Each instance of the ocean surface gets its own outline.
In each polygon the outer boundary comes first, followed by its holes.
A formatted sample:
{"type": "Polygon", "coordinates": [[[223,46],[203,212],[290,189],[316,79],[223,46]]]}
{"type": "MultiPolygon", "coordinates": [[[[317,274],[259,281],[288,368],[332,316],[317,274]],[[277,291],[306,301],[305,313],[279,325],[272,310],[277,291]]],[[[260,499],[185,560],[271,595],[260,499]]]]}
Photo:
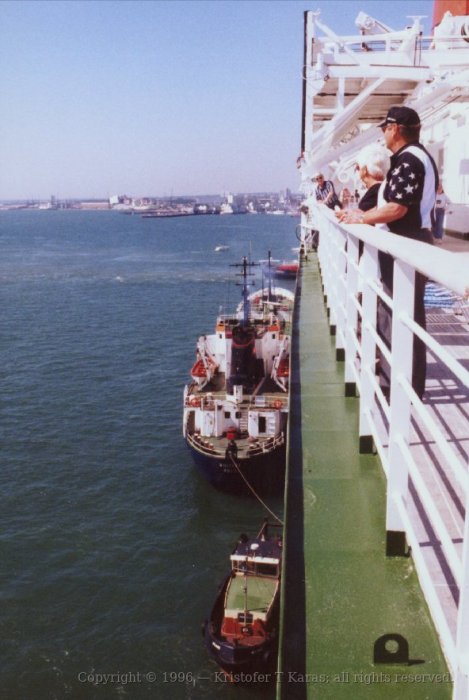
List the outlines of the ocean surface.
{"type": "MultiPolygon", "coordinates": [[[[54,211],[0,212],[1,365],[0,372],[1,507],[0,512],[0,699],[11,700],[141,698],[250,700],[275,697],[275,686],[264,682],[251,689],[225,684],[204,650],[201,627],[229,565],[230,550],[241,532],[255,533],[266,513],[255,500],[218,493],[196,472],[182,437],[182,392],[195,356],[196,337],[212,331],[219,308],[231,309],[241,298],[233,264],[246,255],[259,258],[294,259],[296,218],[277,216],[205,216],[157,220],[106,212],[54,211]],[[229,252],[214,253],[215,245],[230,245],[229,252]]],[[[282,499],[269,499],[269,506],[281,515],[282,499]]]]}

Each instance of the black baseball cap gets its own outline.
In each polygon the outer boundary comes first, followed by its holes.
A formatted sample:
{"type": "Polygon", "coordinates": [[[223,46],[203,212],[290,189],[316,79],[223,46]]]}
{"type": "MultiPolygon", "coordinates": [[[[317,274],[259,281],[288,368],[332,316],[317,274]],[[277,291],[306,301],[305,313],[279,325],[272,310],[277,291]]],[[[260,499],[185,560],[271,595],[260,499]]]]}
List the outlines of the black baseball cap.
{"type": "Polygon", "coordinates": [[[386,117],[378,126],[382,128],[389,124],[395,123],[407,126],[420,126],[420,117],[416,111],[406,106],[394,106],[389,109],[386,117]]]}

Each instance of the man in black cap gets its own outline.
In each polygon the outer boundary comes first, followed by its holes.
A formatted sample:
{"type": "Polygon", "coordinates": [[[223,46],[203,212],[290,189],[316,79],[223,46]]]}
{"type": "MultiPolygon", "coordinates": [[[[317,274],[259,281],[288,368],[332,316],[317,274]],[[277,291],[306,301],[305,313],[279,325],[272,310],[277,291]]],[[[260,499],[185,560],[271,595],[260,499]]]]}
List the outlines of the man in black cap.
{"type": "MultiPolygon", "coordinates": [[[[419,141],[421,125],[419,115],[413,109],[403,106],[390,107],[386,117],[379,125],[383,132],[386,146],[392,153],[390,168],[387,174],[384,188],[379,195],[377,207],[366,212],[348,211],[338,217],[346,223],[386,224],[390,231],[399,235],[432,244],[432,215],[438,183],[437,169],[434,160],[419,141]]],[[[426,368],[426,345],[414,335],[413,355],[412,386],[420,399],[425,391],[426,368]]],[[[425,312],[424,303],[425,277],[417,272],[415,282],[414,317],[416,322],[425,329],[425,312]]],[[[380,254],[381,275],[385,292],[392,297],[393,283],[393,258],[385,254],[380,254]]],[[[378,320],[380,332],[389,345],[391,319],[390,312],[384,304],[380,304],[380,310],[378,320]]],[[[389,369],[381,357],[381,384],[385,389],[389,387],[389,369]]]]}

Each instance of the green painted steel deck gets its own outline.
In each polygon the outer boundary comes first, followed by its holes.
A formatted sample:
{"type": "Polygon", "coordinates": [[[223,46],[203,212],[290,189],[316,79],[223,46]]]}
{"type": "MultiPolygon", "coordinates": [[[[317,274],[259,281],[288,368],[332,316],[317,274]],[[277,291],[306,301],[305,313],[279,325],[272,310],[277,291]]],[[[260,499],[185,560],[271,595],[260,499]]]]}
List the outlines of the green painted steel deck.
{"type": "Polygon", "coordinates": [[[452,695],[451,678],[410,557],[385,557],[385,478],[378,456],[360,455],[358,449],[358,399],[344,397],[343,365],[336,361],[335,344],[330,332],[323,297],[318,262],[314,255],[301,263],[293,332],[291,406],[289,427],[288,476],[285,504],[285,540],[277,700],[345,698],[446,699],[452,695]],[[393,663],[405,649],[403,643],[389,642],[385,646],[388,656],[386,663],[374,663],[374,643],[386,634],[399,635],[409,643],[408,662],[393,663]]]}

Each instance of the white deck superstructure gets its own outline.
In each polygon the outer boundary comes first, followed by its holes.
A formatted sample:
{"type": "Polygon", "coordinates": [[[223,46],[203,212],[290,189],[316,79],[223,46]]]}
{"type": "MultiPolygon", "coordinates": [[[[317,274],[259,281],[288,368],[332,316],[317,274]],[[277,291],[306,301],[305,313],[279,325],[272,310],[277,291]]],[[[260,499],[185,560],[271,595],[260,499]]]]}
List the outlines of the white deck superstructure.
{"type": "Polygon", "coordinates": [[[336,189],[346,185],[350,190],[360,185],[354,172],[355,157],[360,148],[372,142],[383,142],[382,133],[375,127],[384,117],[391,105],[405,104],[417,110],[423,124],[422,141],[434,158],[451,204],[446,214],[446,229],[469,233],[469,148],[467,134],[469,111],[469,43],[461,35],[462,28],[469,27],[469,18],[448,18],[442,22],[433,37],[423,37],[420,19],[416,18],[410,27],[402,31],[393,31],[360,12],[356,22],[363,34],[339,37],[321,21],[319,13],[307,12],[306,29],[304,135],[301,164],[302,189],[307,195],[313,192],[312,174],[319,170],[336,183],[336,189]]]}

